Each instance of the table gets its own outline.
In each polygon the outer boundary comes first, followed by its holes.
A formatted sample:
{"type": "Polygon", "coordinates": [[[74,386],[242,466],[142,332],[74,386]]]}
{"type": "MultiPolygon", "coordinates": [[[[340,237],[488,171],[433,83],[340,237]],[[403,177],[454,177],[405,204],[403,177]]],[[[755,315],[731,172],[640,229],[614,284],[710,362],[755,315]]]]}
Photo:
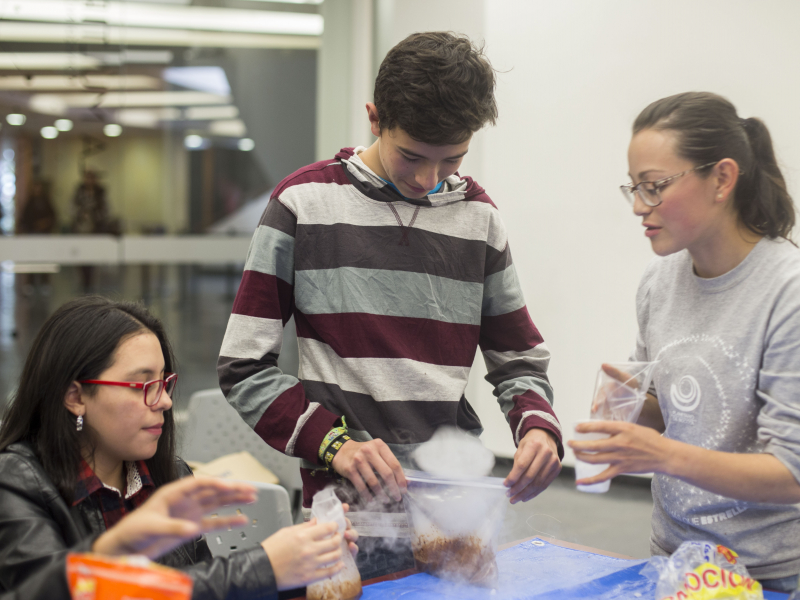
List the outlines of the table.
{"type": "MultiPolygon", "coordinates": [[[[497,558],[500,572],[500,584],[494,592],[481,588],[460,586],[411,570],[364,582],[363,600],[391,600],[396,598],[422,600],[436,600],[454,598],[461,600],[574,600],[596,599],[634,600],[653,599],[656,585],[638,573],[647,560],[637,560],[596,549],[558,541],[529,538],[501,547],[497,558]]],[[[770,600],[786,599],[789,595],[765,591],[764,598],[770,600]]]]}

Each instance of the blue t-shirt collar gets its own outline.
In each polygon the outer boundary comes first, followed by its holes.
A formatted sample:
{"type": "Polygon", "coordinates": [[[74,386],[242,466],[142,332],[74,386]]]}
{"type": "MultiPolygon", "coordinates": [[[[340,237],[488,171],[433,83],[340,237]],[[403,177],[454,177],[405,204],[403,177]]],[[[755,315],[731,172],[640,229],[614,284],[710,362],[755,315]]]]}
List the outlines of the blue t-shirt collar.
{"type": "MultiPolygon", "coordinates": [[[[404,198],[411,200],[416,200],[414,199],[406,198],[393,183],[382,178],[378,176],[384,182],[393,189],[400,195],[404,198]]],[[[443,186],[444,180],[442,180],[433,190],[429,191],[426,195],[434,194],[439,193],[443,186]]]]}

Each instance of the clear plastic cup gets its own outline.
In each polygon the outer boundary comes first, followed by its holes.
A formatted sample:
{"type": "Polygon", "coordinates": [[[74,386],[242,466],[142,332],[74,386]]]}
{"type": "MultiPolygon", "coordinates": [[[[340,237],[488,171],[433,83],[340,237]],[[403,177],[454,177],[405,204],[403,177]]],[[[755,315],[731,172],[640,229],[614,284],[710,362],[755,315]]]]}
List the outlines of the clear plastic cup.
{"type": "MultiPolygon", "coordinates": [[[[610,466],[609,464],[594,464],[585,462],[576,458],[575,463],[575,472],[576,480],[587,478],[600,474],[610,466]]],[[[590,485],[577,485],[578,491],[593,493],[604,493],[608,491],[610,487],[610,480],[590,485]]],[[[578,441],[592,441],[610,438],[610,434],[604,433],[579,433],[573,429],[573,440],[578,441]]],[[[590,423],[593,421],[580,421],[575,423],[576,428],[580,423],[590,423]]]]}

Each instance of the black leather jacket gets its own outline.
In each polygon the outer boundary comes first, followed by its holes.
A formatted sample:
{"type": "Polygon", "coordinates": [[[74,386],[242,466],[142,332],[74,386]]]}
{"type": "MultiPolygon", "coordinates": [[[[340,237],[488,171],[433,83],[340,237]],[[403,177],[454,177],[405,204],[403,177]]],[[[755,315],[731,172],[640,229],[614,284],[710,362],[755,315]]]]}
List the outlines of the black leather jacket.
{"type": "MultiPolygon", "coordinates": [[[[22,589],[38,590],[52,600],[70,599],[64,568],[67,552],[88,552],[97,537],[106,530],[99,506],[90,498],[75,507],[68,506],[44,471],[31,446],[26,443],[14,443],[0,454],[0,592],[9,592],[8,598],[33,598],[22,589]]],[[[164,555],[157,562],[186,572],[194,578],[193,600],[257,600],[278,598],[273,571],[266,553],[259,547],[234,553],[228,558],[212,557],[204,538],[199,538],[164,555]]],[[[180,460],[181,474],[190,475],[188,467],[180,460]]]]}

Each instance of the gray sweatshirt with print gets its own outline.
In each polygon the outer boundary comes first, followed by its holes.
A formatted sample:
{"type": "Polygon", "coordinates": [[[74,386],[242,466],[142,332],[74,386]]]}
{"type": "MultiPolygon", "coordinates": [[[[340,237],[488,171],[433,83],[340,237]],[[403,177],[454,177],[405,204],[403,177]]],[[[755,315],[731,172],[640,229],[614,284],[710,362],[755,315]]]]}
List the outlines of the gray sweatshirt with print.
{"type": "MultiPolygon", "coordinates": [[[[709,449],[734,453],[767,453],[777,457],[800,482],[800,250],[786,241],[762,239],[738,267],[719,277],[705,280],[695,275],[688,251],[653,260],[646,270],[637,294],[638,337],[635,360],[659,361],[654,371],[654,386],[666,426],[666,437],[709,449]]],[[[800,506],[738,501],[712,493],[669,476],[657,474],[652,483],[654,502],[651,544],[652,554],[670,554],[685,540],[708,540],[735,550],[755,578],[777,578],[800,573],[800,506]]]]}

